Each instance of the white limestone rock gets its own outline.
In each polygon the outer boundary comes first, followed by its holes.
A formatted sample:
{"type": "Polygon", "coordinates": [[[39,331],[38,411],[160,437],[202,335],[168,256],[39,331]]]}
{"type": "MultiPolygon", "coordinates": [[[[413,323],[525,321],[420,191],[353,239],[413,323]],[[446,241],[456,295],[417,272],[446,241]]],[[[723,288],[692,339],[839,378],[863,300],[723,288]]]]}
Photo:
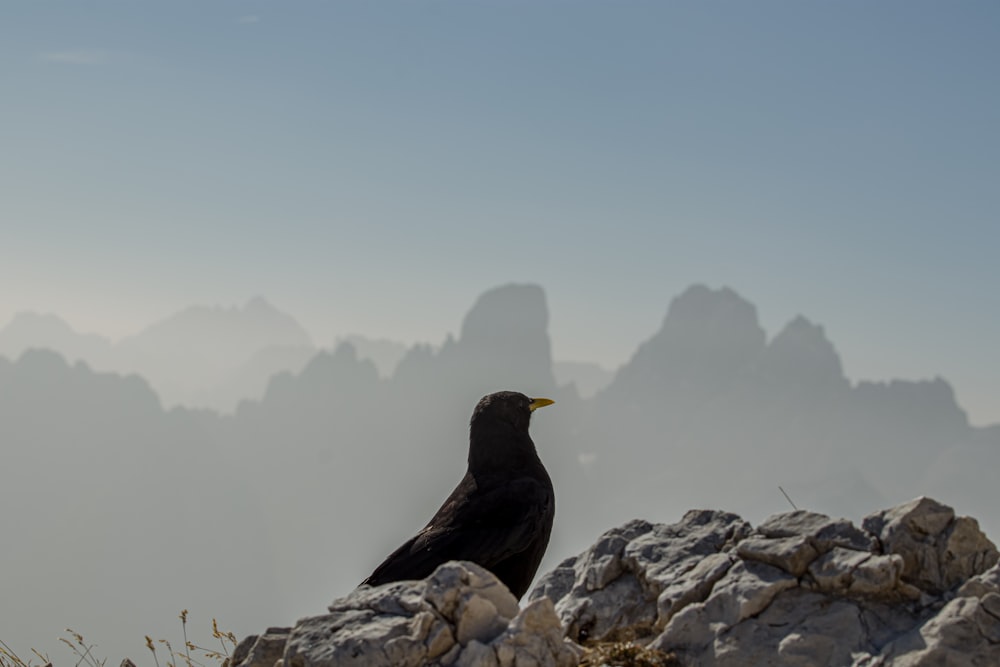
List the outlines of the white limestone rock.
{"type": "Polygon", "coordinates": [[[397,582],[378,587],[363,587],[330,605],[328,614],[302,619],[282,637],[277,653],[273,636],[269,642],[267,659],[256,659],[264,636],[252,642],[243,659],[233,661],[236,667],[291,667],[416,667],[427,665],[451,665],[469,667],[570,667],[577,664],[577,649],[563,637],[562,627],[550,599],[541,599],[521,609],[513,595],[490,572],[471,562],[450,562],[441,566],[425,580],[397,582]]]}
{"type": "Polygon", "coordinates": [[[967,517],[956,517],[953,509],[929,498],[921,497],[904,504],[869,515],[863,521],[863,527],[879,538],[884,552],[899,554],[903,559],[902,579],[928,592],[941,593],[996,564],[1000,556],[995,545],[981,532],[975,519],[967,517]]]}
{"type": "Polygon", "coordinates": [[[750,533],[751,526],[734,514],[692,509],[676,524],[668,525],[634,521],[604,533],[593,547],[576,558],[566,560],[553,572],[543,577],[528,598],[533,600],[548,596],[557,601],[556,609],[569,637],[575,641],[613,639],[620,630],[627,630],[627,635],[644,634],[664,627],[672,615],[691,602],[703,600],[711,590],[711,583],[723,575],[733,562],[733,557],[719,555],[750,533]]]}
{"type": "Polygon", "coordinates": [[[574,642],[627,639],[673,654],[690,667],[734,667],[739,665],[888,667],[946,665],[1000,665],[1000,556],[972,518],[957,517],[951,508],[925,497],[867,516],[860,529],[848,521],[801,510],[772,516],[755,529],[735,514],[695,509],[671,525],[636,520],[604,533],[590,550],[564,561],[539,581],[524,609],[492,574],[473,563],[445,563],[426,579],[359,589],[329,606],[330,613],[301,620],[292,628],[271,628],[259,637],[247,637],[234,652],[232,667],[361,667],[437,665],[463,667],[570,667],[578,664],[582,649],[574,642]]]}
{"type": "Polygon", "coordinates": [[[676,653],[683,664],[698,667],[761,664],[780,666],[805,665],[1000,665],[1000,565],[995,547],[979,530],[975,519],[956,517],[952,509],[926,497],[870,515],[860,529],[849,521],[802,510],[771,516],[755,530],[734,514],[694,510],[672,525],[634,521],[604,534],[592,549],[566,561],[542,579],[530,598],[553,597],[569,638],[576,640],[630,638],[659,650],[676,653]]]}

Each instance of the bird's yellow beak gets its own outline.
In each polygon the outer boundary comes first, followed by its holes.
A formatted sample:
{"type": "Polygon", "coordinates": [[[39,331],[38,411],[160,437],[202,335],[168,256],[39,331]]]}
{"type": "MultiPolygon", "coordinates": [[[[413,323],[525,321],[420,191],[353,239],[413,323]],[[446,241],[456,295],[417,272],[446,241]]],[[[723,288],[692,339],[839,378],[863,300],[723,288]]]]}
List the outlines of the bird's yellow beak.
{"type": "Polygon", "coordinates": [[[529,406],[530,411],[534,411],[535,409],[547,406],[553,404],[554,402],[553,400],[546,398],[533,398],[529,406]]]}

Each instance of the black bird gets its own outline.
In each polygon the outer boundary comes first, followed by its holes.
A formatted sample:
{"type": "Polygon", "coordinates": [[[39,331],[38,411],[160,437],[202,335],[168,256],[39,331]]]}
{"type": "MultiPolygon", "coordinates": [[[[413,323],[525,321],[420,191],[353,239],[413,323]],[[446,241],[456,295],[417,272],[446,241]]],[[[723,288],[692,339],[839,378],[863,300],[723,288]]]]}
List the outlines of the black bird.
{"type": "Polygon", "coordinates": [[[494,573],[519,600],[533,579],[548,543],[554,516],[554,490],[528,431],[531,414],[536,409],[553,403],[551,399],[529,397],[517,392],[504,391],[485,396],[478,403],[471,418],[468,469],[462,480],[424,528],[385,559],[362,584],[377,585],[395,581],[426,578],[438,566],[450,560],[465,560],[475,562],[494,573]]]}

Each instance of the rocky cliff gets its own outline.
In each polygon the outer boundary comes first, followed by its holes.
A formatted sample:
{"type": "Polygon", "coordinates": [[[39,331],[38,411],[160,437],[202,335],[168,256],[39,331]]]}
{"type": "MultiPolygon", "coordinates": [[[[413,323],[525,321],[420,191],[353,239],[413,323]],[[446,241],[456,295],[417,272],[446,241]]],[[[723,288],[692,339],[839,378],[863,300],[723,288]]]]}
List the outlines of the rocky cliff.
{"type": "Polygon", "coordinates": [[[523,608],[490,573],[471,563],[447,563],[425,580],[361,588],[329,606],[329,613],[244,639],[232,658],[235,667],[300,667],[442,665],[489,667],[658,664],[702,666],[751,665],[846,665],[861,666],[1000,665],[1000,555],[973,518],[957,516],[951,508],[927,497],[868,515],[859,526],[805,510],[778,514],[754,527],[733,513],[693,509],[672,525],[635,520],[604,533],[590,549],[565,561],[541,579],[523,608]],[[644,648],[646,662],[629,662],[636,652],[595,653],[612,642],[644,648]]]}

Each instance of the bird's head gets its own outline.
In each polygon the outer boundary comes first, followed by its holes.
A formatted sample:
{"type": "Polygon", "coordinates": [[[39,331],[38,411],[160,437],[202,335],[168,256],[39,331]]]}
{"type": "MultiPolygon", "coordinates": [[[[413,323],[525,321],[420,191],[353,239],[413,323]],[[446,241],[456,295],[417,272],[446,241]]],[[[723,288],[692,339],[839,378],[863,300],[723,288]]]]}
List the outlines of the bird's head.
{"type": "Polygon", "coordinates": [[[474,410],[470,424],[469,468],[473,473],[509,469],[520,469],[540,464],[536,450],[528,431],[531,415],[534,410],[553,403],[549,398],[531,398],[518,392],[504,391],[487,395],[481,399],[474,410]]]}
{"type": "Polygon", "coordinates": [[[555,401],[545,398],[531,398],[519,392],[507,391],[501,391],[483,397],[477,405],[473,413],[470,426],[474,429],[478,427],[496,428],[511,427],[518,431],[527,432],[532,412],[538,408],[550,405],[555,401]]]}

